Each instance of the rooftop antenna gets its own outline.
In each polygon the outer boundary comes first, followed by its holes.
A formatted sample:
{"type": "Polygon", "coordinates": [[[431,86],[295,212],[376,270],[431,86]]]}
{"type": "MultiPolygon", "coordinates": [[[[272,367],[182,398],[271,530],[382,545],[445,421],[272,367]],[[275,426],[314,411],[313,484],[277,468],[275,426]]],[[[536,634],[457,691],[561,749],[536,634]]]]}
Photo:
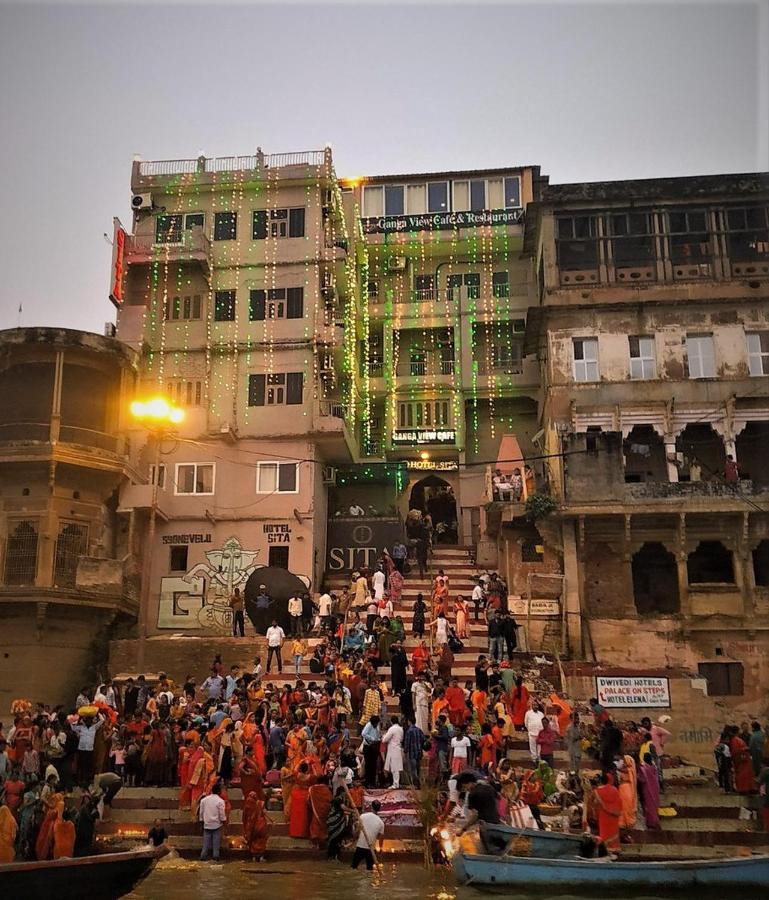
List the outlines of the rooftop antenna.
{"type": "Polygon", "coordinates": [[[23,302],[20,302],[18,309],[18,316],[17,327],[21,327],[21,321],[23,309],[23,302]]]}

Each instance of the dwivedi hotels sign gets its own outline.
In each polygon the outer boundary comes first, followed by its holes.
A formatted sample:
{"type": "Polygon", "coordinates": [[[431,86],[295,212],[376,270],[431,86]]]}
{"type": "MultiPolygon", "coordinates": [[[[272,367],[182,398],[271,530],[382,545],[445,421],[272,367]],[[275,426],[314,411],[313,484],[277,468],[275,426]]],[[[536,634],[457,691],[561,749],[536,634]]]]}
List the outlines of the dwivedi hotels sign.
{"type": "Polygon", "coordinates": [[[631,707],[646,708],[670,708],[670,699],[669,680],[665,677],[609,677],[597,676],[596,681],[596,695],[599,702],[604,708],[627,708],[631,707]]]}

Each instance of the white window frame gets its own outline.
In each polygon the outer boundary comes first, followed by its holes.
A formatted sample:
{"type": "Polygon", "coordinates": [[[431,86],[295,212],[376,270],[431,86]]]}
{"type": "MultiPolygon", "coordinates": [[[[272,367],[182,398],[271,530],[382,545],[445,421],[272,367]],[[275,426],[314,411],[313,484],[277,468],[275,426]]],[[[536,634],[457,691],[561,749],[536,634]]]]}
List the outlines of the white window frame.
{"type": "Polygon", "coordinates": [[[216,464],[213,462],[179,462],[175,464],[174,491],[175,495],[188,497],[211,496],[215,495],[216,477],[216,464]],[[195,490],[191,492],[181,491],[179,488],[180,484],[179,469],[187,466],[194,466],[194,483],[197,484],[197,471],[199,467],[208,466],[212,467],[212,488],[210,492],[199,492],[195,490]]]}
{"type": "Polygon", "coordinates": [[[654,337],[647,335],[628,335],[629,344],[630,378],[634,380],[651,380],[656,378],[656,366],[655,343],[654,337]],[[634,357],[630,345],[631,340],[637,340],[639,345],[639,355],[634,357]]]}
{"type": "Polygon", "coordinates": [[[440,180],[438,181],[430,181],[426,182],[426,202],[427,214],[430,215],[440,214],[442,212],[450,212],[452,208],[452,188],[451,183],[447,180],[440,180]],[[446,208],[443,210],[429,210],[429,190],[431,185],[444,185],[446,188],[446,208]]]}
{"type": "Polygon", "coordinates": [[[187,223],[189,216],[203,216],[202,230],[205,232],[205,211],[199,211],[177,212],[162,212],[155,217],[155,232],[153,245],[158,247],[169,246],[178,246],[184,243],[184,236],[187,231],[191,230],[187,223]],[[178,241],[157,241],[157,220],[162,217],[172,217],[179,216],[182,218],[182,227],[180,237],[178,241]]]}
{"type": "Polygon", "coordinates": [[[378,218],[380,215],[384,217],[384,185],[364,185],[363,190],[363,211],[364,217],[372,218],[378,218]],[[380,200],[379,206],[381,207],[382,213],[372,214],[368,206],[367,196],[369,192],[373,193],[375,191],[379,192],[380,200]]]}
{"type": "Polygon", "coordinates": [[[697,333],[695,334],[686,334],[685,340],[688,375],[690,379],[716,378],[715,347],[713,334],[697,333]],[[709,342],[709,355],[710,359],[706,360],[701,348],[708,345],[705,341],[709,342]],[[712,371],[705,371],[706,367],[705,363],[709,361],[712,366],[712,371]],[[692,354],[692,347],[697,347],[696,353],[692,354]]]}
{"type": "Polygon", "coordinates": [[[593,336],[572,338],[573,370],[573,376],[575,381],[581,383],[592,383],[600,380],[599,354],[598,338],[593,336]],[[582,342],[583,355],[582,359],[577,359],[576,352],[576,348],[577,342],[582,342]],[[585,356],[585,349],[587,345],[594,348],[594,357],[585,356]],[[595,377],[592,377],[593,371],[589,368],[594,365],[594,373],[595,377]]]}
{"type": "Polygon", "coordinates": [[[761,345],[761,338],[765,335],[769,341],[769,332],[746,332],[746,336],[750,377],[757,377],[769,375],[769,348],[762,350],[761,345]]]}
{"type": "Polygon", "coordinates": [[[299,494],[299,463],[281,460],[279,461],[261,461],[257,463],[256,470],[256,494],[299,494]],[[280,466],[295,466],[295,488],[292,490],[281,490],[279,486],[280,478],[280,466]],[[276,488],[273,490],[262,489],[261,482],[262,472],[273,467],[276,488]]]}
{"type": "Polygon", "coordinates": [[[484,186],[484,204],[481,209],[488,209],[488,179],[484,178],[474,178],[469,177],[452,180],[451,193],[452,210],[458,212],[468,212],[472,210],[471,199],[471,182],[483,182],[484,186]],[[459,209],[457,205],[455,197],[456,189],[456,184],[467,184],[468,205],[467,209],[459,209]]]}
{"type": "Polygon", "coordinates": [[[505,189],[505,181],[515,179],[518,183],[518,195],[519,203],[515,206],[507,206],[506,201],[504,208],[507,209],[522,209],[522,181],[520,175],[502,175],[503,189],[503,202],[505,199],[506,194],[505,189]]]}
{"type": "Polygon", "coordinates": [[[407,215],[408,211],[407,194],[408,196],[407,185],[404,183],[390,183],[383,185],[383,215],[386,217],[396,217],[399,215],[407,215]],[[387,208],[387,188],[400,188],[403,194],[403,213],[388,213],[387,208]]]}

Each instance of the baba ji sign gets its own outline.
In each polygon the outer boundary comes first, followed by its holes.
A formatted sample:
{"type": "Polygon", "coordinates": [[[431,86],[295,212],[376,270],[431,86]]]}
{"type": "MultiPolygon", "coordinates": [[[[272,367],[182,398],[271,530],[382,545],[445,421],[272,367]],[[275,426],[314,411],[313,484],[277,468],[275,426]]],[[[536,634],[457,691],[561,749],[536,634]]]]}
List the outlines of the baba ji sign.
{"type": "Polygon", "coordinates": [[[597,676],[596,681],[596,695],[600,704],[606,708],[670,708],[670,703],[669,679],[664,677],[605,677],[597,676]]]}

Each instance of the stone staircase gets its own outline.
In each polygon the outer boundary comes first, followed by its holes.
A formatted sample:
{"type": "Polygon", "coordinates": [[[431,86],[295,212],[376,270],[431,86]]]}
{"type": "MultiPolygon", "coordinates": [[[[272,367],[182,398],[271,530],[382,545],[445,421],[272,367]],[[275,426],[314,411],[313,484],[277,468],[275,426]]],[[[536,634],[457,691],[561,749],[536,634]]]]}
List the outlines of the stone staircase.
{"type": "MultiPolygon", "coordinates": [[[[756,819],[741,819],[740,809],[758,810],[758,798],[723,794],[699,768],[683,765],[665,771],[667,788],[660,803],[677,809],[676,817],[663,819],[662,831],[635,830],[631,835],[633,844],[623,845],[622,856],[648,859],[709,858],[769,850],[769,834],[759,831],[756,819]]],[[[114,802],[112,820],[98,825],[99,840],[105,844],[119,844],[142,839],[156,817],[162,820],[171,837],[171,844],[182,853],[200,852],[200,830],[188,811],[178,811],[178,790],[173,788],[124,788],[114,802]]],[[[437,547],[424,579],[413,570],[406,578],[402,598],[395,612],[403,618],[407,633],[406,650],[410,654],[418,642],[411,633],[414,600],[421,591],[429,608],[432,580],[441,568],[449,578],[451,599],[461,594],[469,598],[479,570],[473,564],[467,547],[437,547]]],[[[256,651],[265,657],[257,638],[206,640],[204,647],[183,638],[178,643],[188,652],[182,669],[198,673],[205,672],[214,652],[220,652],[226,665],[236,662],[248,668],[256,651]]],[[[269,812],[273,824],[268,851],[272,857],[300,854],[318,856],[310,841],[291,839],[279,800],[269,812]]],[[[514,667],[523,671],[531,688],[561,687],[561,671],[555,660],[544,663],[537,654],[515,653],[514,667]]],[[[475,623],[470,615],[470,635],[462,652],[455,655],[454,673],[461,681],[473,679],[478,654],[488,652],[484,622],[475,623]]],[[[388,828],[385,854],[410,857],[423,855],[419,828],[403,826],[388,828]]],[[[232,808],[223,846],[229,855],[243,855],[241,831],[243,797],[239,788],[228,790],[232,808]]],[[[522,734],[513,744],[509,756],[518,767],[531,766],[527,741],[522,734]]],[[[267,679],[277,685],[294,680],[293,665],[285,665],[282,675],[273,672],[267,679]]],[[[340,591],[350,581],[346,575],[328,574],[326,582],[331,590],[340,591]]],[[[556,768],[566,768],[568,755],[562,750],[555,750],[556,768]]],[[[317,680],[304,663],[301,675],[306,680],[317,680]]],[[[390,667],[380,667],[379,674],[389,683],[390,667]]],[[[394,713],[397,709],[397,699],[388,694],[388,705],[394,713]]],[[[583,760],[582,769],[588,772],[596,767],[591,760],[583,760]]],[[[357,734],[356,722],[350,730],[357,734]]]]}

